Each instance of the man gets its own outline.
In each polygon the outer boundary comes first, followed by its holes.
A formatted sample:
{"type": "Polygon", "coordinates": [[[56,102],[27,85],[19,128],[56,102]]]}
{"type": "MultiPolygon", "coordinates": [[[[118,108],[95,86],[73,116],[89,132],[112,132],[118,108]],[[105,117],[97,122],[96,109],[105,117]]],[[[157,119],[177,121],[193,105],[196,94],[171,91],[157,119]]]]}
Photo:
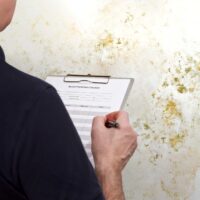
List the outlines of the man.
{"type": "MultiPolygon", "coordinates": [[[[92,147],[95,163],[95,173],[88,159],[76,130],[65,108],[53,87],[42,81],[17,70],[8,64],[5,60],[4,52],[0,49],[0,200],[104,200],[124,200],[121,172],[135,150],[137,145],[136,138],[136,134],[132,129],[129,123],[127,113],[123,112],[115,112],[105,116],[96,117],[93,121],[92,132],[92,147]],[[105,127],[105,120],[117,120],[120,125],[120,128],[113,128],[109,129],[105,127]]],[[[16,1],[14,0],[0,0],[0,30],[2,31],[10,22],[12,18],[16,1]]]]}

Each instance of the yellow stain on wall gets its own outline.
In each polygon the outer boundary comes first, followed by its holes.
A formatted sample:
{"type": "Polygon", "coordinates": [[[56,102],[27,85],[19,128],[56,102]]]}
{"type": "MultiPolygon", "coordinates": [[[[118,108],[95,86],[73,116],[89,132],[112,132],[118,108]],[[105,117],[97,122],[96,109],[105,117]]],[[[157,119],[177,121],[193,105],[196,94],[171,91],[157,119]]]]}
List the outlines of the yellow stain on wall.
{"type": "Polygon", "coordinates": [[[187,92],[187,88],[182,84],[179,84],[177,90],[179,93],[186,93],[187,92]]]}
{"type": "Polygon", "coordinates": [[[169,143],[172,149],[173,148],[176,152],[178,150],[178,146],[182,144],[184,142],[186,135],[183,133],[179,133],[175,135],[170,138],[169,139],[169,143]]]}
{"type": "Polygon", "coordinates": [[[182,118],[182,114],[179,109],[178,110],[177,103],[173,100],[168,100],[164,108],[163,113],[164,122],[168,125],[170,125],[168,126],[175,124],[173,123],[175,119],[180,118],[180,119],[182,118]]]}
{"type": "Polygon", "coordinates": [[[151,129],[150,128],[150,126],[146,123],[142,124],[144,125],[144,129],[147,130],[151,129]]]}
{"type": "Polygon", "coordinates": [[[100,40],[97,46],[97,47],[102,48],[108,47],[109,46],[113,44],[114,40],[112,34],[108,33],[107,36],[100,40]]]}
{"type": "Polygon", "coordinates": [[[162,190],[172,199],[175,200],[180,200],[180,194],[177,192],[172,191],[169,189],[167,187],[164,182],[165,181],[160,180],[162,181],[160,182],[162,190]]]}
{"type": "Polygon", "coordinates": [[[199,72],[200,70],[200,66],[199,64],[196,68],[199,72]]]}

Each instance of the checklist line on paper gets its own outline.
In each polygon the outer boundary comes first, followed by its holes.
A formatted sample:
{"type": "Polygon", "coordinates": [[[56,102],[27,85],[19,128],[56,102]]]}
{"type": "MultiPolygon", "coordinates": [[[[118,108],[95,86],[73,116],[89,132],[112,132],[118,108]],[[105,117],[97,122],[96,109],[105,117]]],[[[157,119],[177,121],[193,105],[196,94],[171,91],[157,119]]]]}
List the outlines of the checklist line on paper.
{"type": "Polygon", "coordinates": [[[98,105],[100,106],[87,105],[83,105],[69,104],[65,104],[66,107],[71,107],[75,108],[73,107],[80,108],[95,108],[100,109],[98,108],[103,109],[110,109],[110,107],[108,106],[104,106],[98,105]]]}
{"type": "Polygon", "coordinates": [[[90,132],[91,131],[91,127],[84,127],[78,126],[76,127],[78,131],[86,131],[90,132]]]}
{"type": "Polygon", "coordinates": [[[72,115],[81,115],[94,116],[98,116],[105,115],[105,112],[100,112],[86,111],[72,110],[68,110],[69,114],[72,115]]]}
{"type": "Polygon", "coordinates": [[[92,122],[92,120],[90,119],[83,119],[77,118],[73,118],[73,122],[76,123],[85,123],[83,124],[87,123],[85,124],[91,124],[92,122]]]}

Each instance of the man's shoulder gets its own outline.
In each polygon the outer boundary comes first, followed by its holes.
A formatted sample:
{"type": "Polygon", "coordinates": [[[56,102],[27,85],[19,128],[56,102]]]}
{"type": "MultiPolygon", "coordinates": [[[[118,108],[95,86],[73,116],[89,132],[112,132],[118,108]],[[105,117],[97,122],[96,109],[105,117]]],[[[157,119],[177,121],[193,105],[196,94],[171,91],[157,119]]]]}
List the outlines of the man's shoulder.
{"type": "Polygon", "coordinates": [[[23,103],[31,103],[43,91],[48,88],[52,88],[53,87],[44,81],[32,76],[25,73],[13,67],[7,63],[3,61],[0,61],[0,84],[1,86],[0,90],[4,100],[8,101],[12,104],[14,99],[14,102],[18,104],[23,103]]]}

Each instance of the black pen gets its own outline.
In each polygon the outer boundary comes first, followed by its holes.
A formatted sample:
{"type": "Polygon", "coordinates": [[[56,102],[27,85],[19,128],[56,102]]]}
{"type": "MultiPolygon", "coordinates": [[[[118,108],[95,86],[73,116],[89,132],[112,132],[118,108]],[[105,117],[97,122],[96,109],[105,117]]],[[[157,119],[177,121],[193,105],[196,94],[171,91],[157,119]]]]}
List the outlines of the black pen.
{"type": "Polygon", "coordinates": [[[119,128],[119,123],[118,123],[115,121],[106,121],[105,124],[106,127],[109,128],[119,128]]]}

